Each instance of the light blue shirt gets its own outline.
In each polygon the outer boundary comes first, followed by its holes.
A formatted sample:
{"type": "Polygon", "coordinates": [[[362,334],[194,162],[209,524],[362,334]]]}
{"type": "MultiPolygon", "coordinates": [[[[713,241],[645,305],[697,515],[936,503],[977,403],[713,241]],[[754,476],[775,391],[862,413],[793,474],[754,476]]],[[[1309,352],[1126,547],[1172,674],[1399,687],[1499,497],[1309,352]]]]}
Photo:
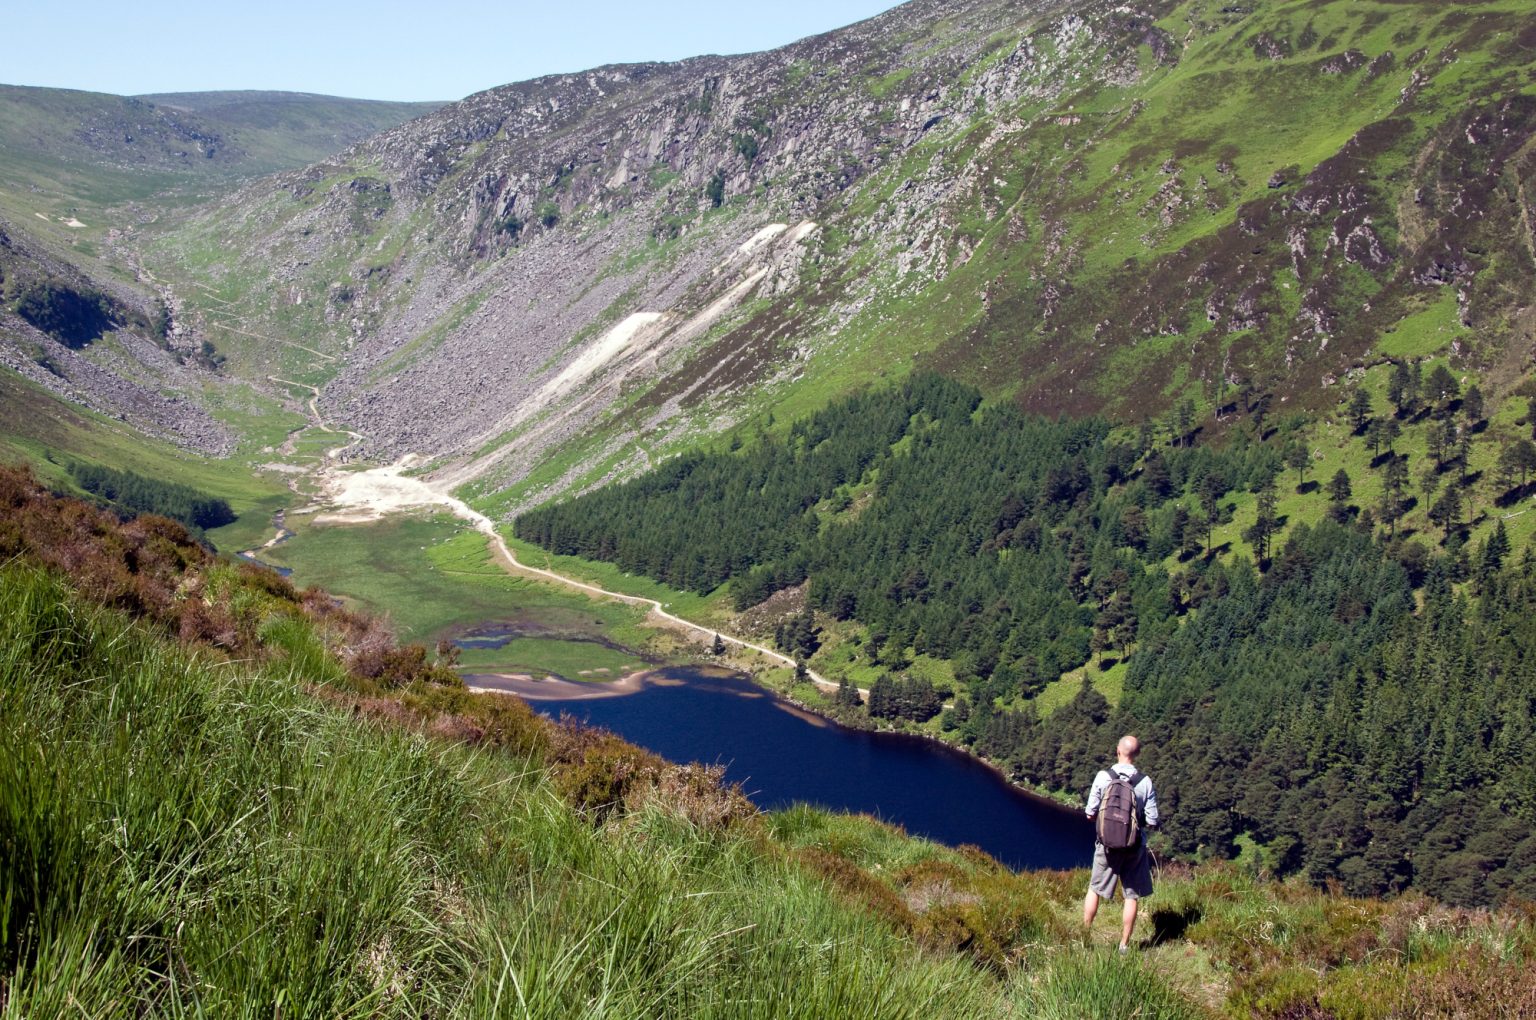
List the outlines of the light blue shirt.
{"type": "MultiPolygon", "coordinates": [[[[1156,828],[1159,823],[1159,816],[1154,787],[1151,778],[1143,773],[1133,792],[1146,828],[1156,828]]],[[[1110,782],[1108,770],[1102,770],[1096,775],[1090,791],[1085,809],[1086,816],[1092,820],[1096,815],[1104,793],[1110,782]]],[[[1116,762],[1111,768],[1118,773],[1128,777],[1136,771],[1135,766],[1116,762]]]]}

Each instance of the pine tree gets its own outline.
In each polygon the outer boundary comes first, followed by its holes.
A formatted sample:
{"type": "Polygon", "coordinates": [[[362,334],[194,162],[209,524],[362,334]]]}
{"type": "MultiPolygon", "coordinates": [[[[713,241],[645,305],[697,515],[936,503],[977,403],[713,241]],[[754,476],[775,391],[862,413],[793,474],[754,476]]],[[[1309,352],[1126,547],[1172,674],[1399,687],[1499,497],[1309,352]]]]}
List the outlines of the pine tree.
{"type": "Polygon", "coordinates": [[[1288,448],[1286,452],[1286,463],[1288,467],[1297,472],[1298,492],[1305,484],[1305,475],[1311,465],[1311,452],[1306,442],[1298,437],[1288,448]]]}
{"type": "Polygon", "coordinates": [[[834,705],[845,708],[855,708],[863,703],[857,689],[851,684],[847,678],[843,677],[839,681],[838,687],[834,699],[834,705]]]}
{"type": "Polygon", "coordinates": [[[1536,445],[1527,439],[1521,438],[1507,445],[1501,450],[1497,466],[1497,470],[1501,483],[1507,488],[1513,488],[1517,479],[1520,488],[1524,487],[1531,472],[1536,469],[1536,445]]]}
{"type": "Polygon", "coordinates": [[[1172,492],[1172,482],[1166,460],[1160,451],[1154,449],[1147,457],[1143,467],[1143,480],[1148,489],[1160,500],[1168,497],[1172,492]]]}
{"type": "Polygon", "coordinates": [[[1455,436],[1455,424],[1448,418],[1441,426],[1430,422],[1427,426],[1426,441],[1426,452],[1434,461],[1437,468],[1443,468],[1448,452],[1454,444],[1455,436]]]}
{"type": "Polygon", "coordinates": [[[1384,449],[1391,454],[1395,441],[1401,434],[1401,426],[1395,418],[1389,416],[1373,419],[1367,431],[1367,440],[1371,448],[1373,457],[1378,455],[1384,449]]]}
{"type": "Polygon", "coordinates": [[[1123,635],[1128,613],[1131,611],[1129,598],[1124,590],[1116,590],[1103,601],[1101,608],[1095,619],[1095,628],[1091,649],[1099,653],[1124,643],[1123,635]]]}
{"type": "Polygon", "coordinates": [[[1437,364],[1431,372],[1425,384],[1425,396],[1434,403],[1437,414],[1446,414],[1450,406],[1459,396],[1459,384],[1444,364],[1437,364]]]}
{"type": "Polygon", "coordinates": [[[869,717],[878,719],[892,717],[895,713],[893,682],[888,674],[882,674],[872,684],[868,695],[867,706],[869,717]]]}
{"type": "Polygon", "coordinates": [[[1504,521],[1500,519],[1497,523],[1494,531],[1482,542],[1478,556],[1477,574],[1480,586],[1486,590],[1487,585],[1498,573],[1511,549],[1510,543],[1504,521]]]}
{"type": "Polygon", "coordinates": [[[1139,621],[1129,591],[1125,589],[1117,591],[1111,602],[1118,619],[1113,631],[1113,643],[1111,647],[1118,647],[1122,654],[1128,650],[1135,637],[1139,621]]]}
{"type": "Polygon", "coordinates": [[[1202,511],[1210,521],[1214,522],[1218,520],[1220,513],[1220,499],[1226,490],[1225,484],[1220,477],[1213,473],[1209,473],[1200,479],[1199,488],[1199,496],[1202,511]]]}
{"type": "Polygon", "coordinates": [[[1209,539],[1212,529],[1209,517],[1200,511],[1196,511],[1188,515],[1188,522],[1183,534],[1182,551],[1186,556],[1193,556],[1200,553],[1202,544],[1206,545],[1208,554],[1209,550],[1209,539]]]}
{"type": "Polygon", "coordinates": [[[1447,486],[1445,491],[1429,511],[1431,521],[1442,527],[1448,537],[1458,527],[1462,510],[1461,490],[1457,485],[1447,486]]]}
{"type": "Polygon", "coordinates": [[[1170,537],[1175,546],[1182,547],[1190,522],[1190,511],[1184,504],[1180,503],[1174,505],[1170,520],[1170,537]]]}
{"type": "Polygon", "coordinates": [[[1411,409],[1415,400],[1416,388],[1414,384],[1413,371],[1407,362],[1396,362],[1388,382],[1387,393],[1388,399],[1395,409],[1398,416],[1406,415],[1411,409]]]}
{"type": "Polygon", "coordinates": [[[1278,529],[1277,502],[1277,495],[1273,484],[1268,484],[1258,493],[1255,523],[1244,532],[1244,538],[1253,545],[1258,556],[1261,567],[1269,562],[1271,540],[1278,529]]]}
{"type": "Polygon", "coordinates": [[[1121,533],[1124,544],[1138,550],[1144,550],[1147,544],[1148,532],[1146,516],[1140,507],[1133,504],[1122,510],[1120,523],[1121,533]]]}
{"type": "Polygon", "coordinates": [[[786,636],[790,647],[801,657],[808,658],[814,655],[821,647],[811,605],[807,604],[788,627],[786,636]]]}
{"type": "Polygon", "coordinates": [[[1349,413],[1354,433],[1358,435],[1363,434],[1371,419],[1372,408],[1370,394],[1362,385],[1354,391],[1349,404],[1349,413]]]}
{"type": "Polygon", "coordinates": [[[1395,535],[1397,521],[1401,518],[1406,509],[1404,498],[1408,480],[1408,471],[1406,459],[1393,456],[1386,461],[1383,483],[1384,488],[1379,508],[1380,518],[1388,525],[1390,534],[1395,535]]]}
{"type": "Polygon", "coordinates": [[[1176,409],[1176,423],[1178,431],[1178,437],[1182,445],[1189,445],[1194,425],[1195,415],[1195,406],[1192,400],[1186,399],[1179,404],[1176,409]]]}
{"type": "Polygon", "coordinates": [[[1473,427],[1483,420],[1484,414],[1484,397],[1479,387],[1474,384],[1468,388],[1462,398],[1461,412],[1468,427],[1473,427]]]}
{"type": "Polygon", "coordinates": [[[1440,470],[1434,465],[1428,463],[1420,473],[1420,489],[1427,500],[1433,497],[1438,490],[1441,478],[1440,470]]]}
{"type": "Polygon", "coordinates": [[[1350,518],[1350,501],[1353,495],[1350,477],[1345,469],[1339,468],[1327,485],[1330,503],[1328,514],[1329,518],[1337,523],[1344,523],[1350,518]]]}
{"type": "Polygon", "coordinates": [[[1382,443],[1389,456],[1395,453],[1394,445],[1401,434],[1401,426],[1395,418],[1389,417],[1381,420],[1382,443]]]}

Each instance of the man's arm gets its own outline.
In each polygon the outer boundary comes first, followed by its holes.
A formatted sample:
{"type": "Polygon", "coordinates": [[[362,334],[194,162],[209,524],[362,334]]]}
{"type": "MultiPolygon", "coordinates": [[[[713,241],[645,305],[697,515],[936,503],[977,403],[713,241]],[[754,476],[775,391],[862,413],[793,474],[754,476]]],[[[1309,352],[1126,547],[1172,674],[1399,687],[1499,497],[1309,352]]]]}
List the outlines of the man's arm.
{"type": "Polygon", "coordinates": [[[1143,811],[1146,827],[1150,829],[1157,829],[1160,819],[1154,786],[1149,777],[1144,779],[1146,786],[1146,794],[1143,811]]]}
{"type": "Polygon", "coordinates": [[[1095,817],[1101,802],[1104,790],[1108,784],[1107,774],[1101,770],[1096,775],[1091,787],[1085,810],[1086,817],[1090,819],[1095,817]]]}

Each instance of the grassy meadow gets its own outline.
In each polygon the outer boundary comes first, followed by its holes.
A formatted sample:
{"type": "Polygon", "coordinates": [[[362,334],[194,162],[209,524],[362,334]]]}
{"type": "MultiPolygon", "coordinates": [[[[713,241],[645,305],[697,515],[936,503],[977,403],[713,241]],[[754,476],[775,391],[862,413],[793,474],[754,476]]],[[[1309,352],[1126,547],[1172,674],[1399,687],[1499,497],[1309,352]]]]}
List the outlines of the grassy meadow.
{"type": "Polygon", "coordinates": [[[301,517],[288,522],[296,536],[264,553],[267,562],[293,568],[293,582],[302,586],[314,585],[343,596],[374,613],[385,616],[401,639],[432,644],[482,626],[506,625],[523,635],[500,649],[465,649],[460,660],[466,669],[558,675],[573,680],[587,679],[581,674],[606,669],[613,678],[665,653],[655,632],[643,626],[644,611],[615,601],[593,599],[556,585],[510,575],[493,561],[485,537],[449,516],[399,515],[367,524],[315,524],[301,517]]]}

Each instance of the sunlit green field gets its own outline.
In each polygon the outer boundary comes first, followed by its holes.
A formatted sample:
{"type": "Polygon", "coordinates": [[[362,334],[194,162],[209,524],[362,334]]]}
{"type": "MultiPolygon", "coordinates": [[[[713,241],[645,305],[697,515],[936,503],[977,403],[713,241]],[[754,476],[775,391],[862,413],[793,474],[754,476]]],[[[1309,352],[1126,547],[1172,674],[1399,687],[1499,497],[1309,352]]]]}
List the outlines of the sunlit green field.
{"type": "Polygon", "coordinates": [[[265,561],[294,569],[293,581],[300,586],[317,585],[386,616],[402,640],[433,643],[484,625],[507,624],[539,636],[511,642],[502,649],[465,649],[461,663],[475,670],[548,673],[581,680],[583,671],[609,670],[612,676],[644,663],[641,655],[655,635],[642,625],[644,611],[615,601],[594,600],[551,584],[511,576],[491,560],[485,537],[449,516],[399,515],[371,524],[318,525],[301,517],[290,521],[295,537],[265,553],[265,561]],[[598,639],[633,651],[622,652],[590,640],[561,640],[562,636],[598,639]]]}

